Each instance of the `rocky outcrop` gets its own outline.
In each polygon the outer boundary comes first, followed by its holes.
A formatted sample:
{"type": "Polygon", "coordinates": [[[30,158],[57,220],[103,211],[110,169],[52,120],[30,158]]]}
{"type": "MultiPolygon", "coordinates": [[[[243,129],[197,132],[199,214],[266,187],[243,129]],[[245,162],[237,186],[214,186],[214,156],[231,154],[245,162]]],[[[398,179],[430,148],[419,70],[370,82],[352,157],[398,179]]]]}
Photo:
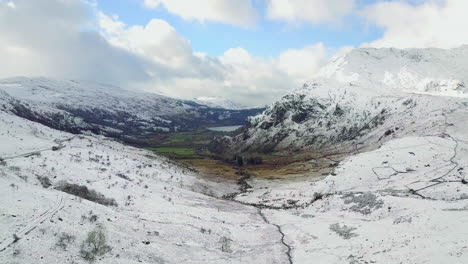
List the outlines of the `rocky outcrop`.
{"type": "Polygon", "coordinates": [[[308,150],[323,152],[327,150],[334,151],[338,149],[357,148],[395,137],[412,134],[419,129],[425,128],[435,130],[445,123],[440,116],[440,108],[453,109],[468,98],[468,90],[465,86],[468,76],[463,68],[468,60],[468,45],[460,48],[451,50],[431,49],[356,49],[325,66],[313,80],[291,94],[287,95],[267,108],[262,114],[249,119],[249,123],[238,136],[217,138],[213,144],[218,147],[213,150],[227,153],[260,152],[266,153],[277,152],[292,152],[308,150]]]}

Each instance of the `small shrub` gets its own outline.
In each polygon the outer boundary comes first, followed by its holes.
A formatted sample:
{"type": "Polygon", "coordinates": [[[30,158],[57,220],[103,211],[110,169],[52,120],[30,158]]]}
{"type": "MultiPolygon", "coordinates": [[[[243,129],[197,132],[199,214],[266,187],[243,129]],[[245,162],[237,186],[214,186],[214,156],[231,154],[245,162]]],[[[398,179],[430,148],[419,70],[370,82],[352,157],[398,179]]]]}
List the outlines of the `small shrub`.
{"type": "Polygon", "coordinates": [[[258,165],[263,163],[263,161],[261,157],[251,157],[247,159],[247,163],[250,165],[258,165]]]}
{"type": "Polygon", "coordinates": [[[131,181],[131,179],[127,176],[126,175],[121,173],[117,173],[116,175],[121,178],[128,181],[131,181]]]}
{"type": "Polygon", "coordinates": [[[22,169],[21,168],[16,166],[10,166],[9,168],[11,171],[18,172],[22,169]]]}
{"type": "Polygon", "coordinates": [[[106,244],[106,236],[104,227],[102,225],[98,225],[95,229],[87,234],[87,237],[82,243],[80,251],[80,255],[86,260],[91,262],[95,261],[97,256],[102,256],[111,251],[111,247],[106,244]]]}
{"type": "Polygon", "coordinates": [[[58,240],[55,245],[63,250],[67,250],[68,245],[74,242],[75,240],[75,236],[68,234],[64,232],[63,232],[59,235],[58,240]]]}
{"type": "Polygon", "coordinates": [[[208,229],[202,228],[201,227],[200,232],[204,234],[206,233],[211,234],[212,230],[211,232],[211,229],[208,229]]]}
{"type": "Polygon", "coordinates": [[[237,166],[241,166],[239,167],[243,166],[244,162],[243,163],[243,158],[241,156],[237,156],[236,158],[236,162],[237,166]]]}
{"type": "Polygon", "coordinates": [[[93,223],[97,221],[98,220],[98,216],[94,214],[92,214],[91,216],[90,214],[89,221],[93,223]]]}
{"type": "Polygon", "coordinates": [[[37,176],[37,178],[44,189],[45,188],[50,188],[48,187],[52,186],[52,184],[49,178],[45,176],[37,176]]]}
{"type": "Polygon", "coordinates": [[[92,223],[96,222],[98,220],[98,216],[97,215],[92,212],[94,211],[89,211],[88,216],[84,215],[81,216],[81,219],[83,223],[86,219],[87,220],[92,223]]]}
{"type": "Polygon", "coordinates": [[[21,239],[15,234],[13,234],[13,243],[12,241],[13,244],[19,241],[21,239]]]}
{"type": "Polygon", "coordinates": [[[356,228],[345,225],[341,226],[340,225],[339,223],[336,223],[329,226],[329,228],[330,230],[335,232],[336,233],[341,237],[344,239],[350,239],[350,238],[358,236],[358,234],[352,232],[357,229],[356,228]]]}
{"type": "Polygon", "coordinates": [[[0,158],[0,166],[6,166],[7,164],[8,163],[4,160],[0,158]]]}
{"type": "Polygon", "coordinates": [[[230,253],[232,252],[231,248],[231,244],[232,240],[224,236],[220,239],[219,243],[220,241],[221,247],[221,251],[223,252],[230,253]]]}
{"type": "Polygon", "coordinates": [[[28,176],[24,175],[18,175],[18,177],[26,182],[28,182],[28,176]]]}
{"type": "Polygon", "coordinates": [[[77,196],[81,198],[107,206],[117,206],[117,202],[112,198],[107,198],[103,195],[95,191],[96,190],[89,189],[85,186],[81,185],[67,183],[65,182],[61,182],[57,188],[59,190],[72,195],[77,196]]]}

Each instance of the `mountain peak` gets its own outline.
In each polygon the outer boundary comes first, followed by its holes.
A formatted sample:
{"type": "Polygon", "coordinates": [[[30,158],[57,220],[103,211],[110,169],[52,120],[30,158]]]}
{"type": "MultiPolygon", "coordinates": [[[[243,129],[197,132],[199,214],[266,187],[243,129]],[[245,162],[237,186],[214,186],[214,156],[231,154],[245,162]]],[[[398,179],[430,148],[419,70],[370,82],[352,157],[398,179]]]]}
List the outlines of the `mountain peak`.
{"type": "Polygon", "coordinates": [[[214,97],[202,96],[194,99],[194,101],[200,104],[215,108],[221,108],[233,110],[247,109],[252,107],[249,107],[231,100],[219,97],[214,97]]]}
{"type": "Polygon", "coordinates": [[[468,44],[458,48],[450,49],[440,49],[436,48],[416,49],[376,48],[361,48],[355,49],[337,58],[321,69],[312,82],[329,83],[337,82],[340,87],[345,83],[377,94],[396,94],[407,93],[424,94],[459,97],[468,97],[468,89],[465,85],[468,81],[468,74],[466,70],[468,66],[468,44]]]}

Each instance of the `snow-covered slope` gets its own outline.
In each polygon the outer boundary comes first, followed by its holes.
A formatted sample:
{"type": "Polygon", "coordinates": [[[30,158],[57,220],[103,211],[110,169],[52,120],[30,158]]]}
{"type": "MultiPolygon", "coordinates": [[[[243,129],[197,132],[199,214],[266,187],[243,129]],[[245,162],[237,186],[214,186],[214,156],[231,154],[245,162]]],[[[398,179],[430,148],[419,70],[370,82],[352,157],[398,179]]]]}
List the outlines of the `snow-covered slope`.
{"type": "Polygon", "coordinates": [[[322,179],[312,176],[307,180],[285,182],[256,179],[248,182],[253,188],[235,199],[248,204],[261,204],[270,208],[293,208],[288,210],[269,209],[264,211],[270,222],[278,224],[286,236],[285,242],[292,248],[292,263],[308,263],[312,259],[318,263],[466,263],[468,259],[468,229],[465,224],[468,219],[468,147],[468,122],[458,122],[466,119],[468,111],[447,116],[448,126],[439,134],[408,137],[389,141],[376,150],[351,156],[341,163],[334,174],[322,179]]]}
{"type": "Polygon", "coordinates": [[[370,48],[356,49],[341,57],[337,58],[330,64],[321,69],[316,78],[323,79],[332,79],[344,83],[359,84],[363,90],[375,95],[404,92],[449,96],[468,97],[468,74],[466,70],[468,64],[466,60],[468,56],[468,45],[453,49],[437,49],[433,48],[425,49],[376,49],[370,48]]]}
{"type": "Polygon", "coordinates": [[[248,107],[239,103],[226,99],[218,97],[198,97],[193,100],[193,101],[202,105],[205,105],[209,107],[216,108],[231,109],[233,110],[248,109],[253,107],[248,107]]]}
{"type": "Polygon", "coordinates": [[[468,165],[468,122],[458,122],[467,117],[467,112],[456,111],[446,115],[446,125],[439,133],[391,140],[376,150],[348,157],[332,174],[323,179],[319,172],[299,181],[286,181],[253,179],[247,180],[249,188],[238,190],[234,183],[207,181],[192,171],[146,151],[122,145],[104,137],[94,136],[79,136],[57,131],[0,110],[0,200],[0,263],[88,263],[81,251],[88,233],[103,225],[110,250],[96,257],[99,263],[308,263],[311,259],[319,263],[467,263],[468,179],[466,169],[468,165]],[[115,201],[104,205],[58,190],[66,184],[76,184],[98,192],[104,201],[115,201]]]}
{"type": "MultiPolygon", "coordinates": [[[[102,225],[107,238],[104,254],[96,256],[97,263],[273,263],[407,263],[411,264],[434,263],[466,264],[468,260],[468,105],[462,94],[446,96],[437,91],[438,95],[408,93],[408,89],[389,86],[379,86],[375,92],[366,78],[356,79],[351,85],[338,78],[319,77],[306,88],[286,97],[251,122],[259,122],[246,131],[238,144],[249,142],[253,148],[261,146],[260,133],[269,140],[279,133],[298,130],[301,134],[288,135],[269,148],[283,149],[292,146],[302,150],[309,149],[322,150],[326,156],[309,161],[319,169],[299,179],[271,180],[250,178],[237,182],[205,179],[196,172],[146,151],[123,145],[105,137],[93,135],[75,135],[55,130],[14,115],[10,109],[0,111],[0,263],[88,263],[82,250],[88,250],[87,234],[102,225]],[[320,164],[324,160],[335,163],[336,169],[330,175],[323,175],[320,164]],[[308,140],[322,134],[313,143],[308,140]],[[90,199],[78,198],[87,194],[90,199]]],[[[367,60],[363,54],[360,65],[369,70],[385,65],[365,66],[367,60]]],[[[14,100],[0,90],[3,98],[14,100]]]]}
{"type": "Polygon", "coordinates": [[[310,173],[309,178],[286,181],[257,179],[251,179],[246,182],[250,188],[233,199],[242,203],[265,207],[264,216],[280,227],[291,250],[291,263],[418,263],[468,263],[468,229],[465,224],[468,219],[468,103],[465,86],[468,66],[468,45],[458,49],[448,50],[428,49],[424,50],[358,49],[328,65],[315,79],[294,93],[273,104],[261,115],[254,117],[243,133],[235,138],[226,137],[219,140],[236,151],[286,151],[292,154],[296,150],[320,152],[321,157],[308,161],[313,165],[333,161],[337,167],[332,174],[323,178],[320,173],[310,173]]]}
{"type": "Polygon", "coordinates": [[[274,103],[263,113],[251,119],[243,134],[233,138],[225,138],[218,140],[236,152],[251,151],[265,152],[304,149],[322,149],[342,144],[346,146],[360,146],[364,144],[372,144],[387,138],[416,134],[428,134],[438,130],[445,125],[444,114],[466,107],[468,95],[468,45],[452,50],[433,49],[356,49],[325,66],[313,80],[291,94],[274,103]]]}
{"type": "Polygon", "coordinates": [[[199,178],[197,174],[149,152],[122,145],[104,137],[88,136],[78,136],[53,130],[36,123],[0,111],[0,200],[0,263],[87,263],[80,252],[80,248],[88,233],[101,224],[104,228],[111,251],[102,256],[98,256],[99,263],[229,263],[239,259],[251,263],[260,258],[266,263],[285,262],[284,247],[279,241],[280,235],[275,226],[266,223],[256,208],[233,203],[216,197],[235,190],[235,185],[209,182],[199,178]],[[77,184],[100,193],[107,199],[114,199],[115,203],[104,205],[57,190],[65,184],[77,184]]]}
{"type": "Polygon", "coordinates": [[[66,80],[55,80],[44,78],[12,78],[0,81],[0,107],[21,117],[44,124],[50,127],[75,133],[89,130],[96,133],[125,139],[131,137],[170,131],[192,129],[205,125],[238,125],[244,123],[247,116],[258,113],[260,110],[237,110],[213,109],[193,102],[178,100],[154,94],[127,90],[107,85],[80,81],[66,80]]]}

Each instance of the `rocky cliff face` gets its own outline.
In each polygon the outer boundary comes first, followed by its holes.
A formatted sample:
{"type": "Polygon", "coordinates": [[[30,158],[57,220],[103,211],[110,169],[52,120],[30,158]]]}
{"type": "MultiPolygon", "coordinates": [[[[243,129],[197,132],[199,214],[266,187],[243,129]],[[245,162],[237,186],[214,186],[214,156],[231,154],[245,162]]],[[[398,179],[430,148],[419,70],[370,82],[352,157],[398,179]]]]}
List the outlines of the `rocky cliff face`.
{"type": "Polygon", "coordinates": [[[218,138],[216,143],[224,146],[218,150],[226,149],[236,152],[265,152],[327,149],[339,147],[354,147],[373,143],[397,136],[409,135],[421,129],[423,133],[434,133],[445,124],[444,114],[467,104],[468,90],[465,86],[468,80],[468,74],[464,69],[468,68],[468,45],[460,48],[451,50],[431,49],[356,49],[345,55],[337,58],[321,70],[319,74],[301,88],[271,105],[262,114],[252,117],[242,133],[235,137],[218,138]]]}

